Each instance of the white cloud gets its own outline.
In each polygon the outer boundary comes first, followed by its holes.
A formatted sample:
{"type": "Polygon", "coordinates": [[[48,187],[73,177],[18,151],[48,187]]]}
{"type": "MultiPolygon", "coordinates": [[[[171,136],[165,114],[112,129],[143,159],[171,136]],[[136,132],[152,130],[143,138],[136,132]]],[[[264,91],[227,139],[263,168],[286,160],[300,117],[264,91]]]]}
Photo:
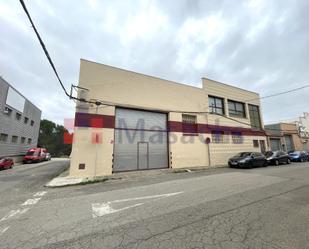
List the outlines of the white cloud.
{"type": "MultiPolygon", "coordinates": [[[[265,0],[243,1],[239,2],[222,0],[205,1],[201,0],[192,1],[180,0],[176,3],[168,1],[134,0],[124,1],[120,0],[106,1],[102,0],[76,1],[25,1],[54,61],[60,75],[67,89],[78,82],[79,58],[84,58],[188,84],[200,84],[200,78],[204,76],[250,90],[257,91],[263,96],[309,83],[309,50],[307,49],[309,38],[308,26],[309,18],[307,11],[309,7],[309,1],[305,0],[296,1],[291,0],[279,1],[265,0]]],[[[33,102],[43,110],[43,117],[59,122],[74,115],[74,103],[65,97],[41,49],[27,18],[18,1],[0,1],[0,33],[5,35],[0,36],[0,74],[33,102]]],[[[282,119],[290,116],[294,117],[308,109],[307,98],[309,89],[303,91],[263,100],[264,120],[282,119]]]]}
{"type": "Polygon", "coordinates": [[[205,67],[210,59],[210,57],[216,46],[228,33],[228,29],[230,25],[222,18],[220,12],[219,14],[208,16],[202,19],[190,18],[186,20],[180,29],[176,37],[176,43],[178,47],[178,56],[176,66],[179,70],[184,70],[189,67],[193,67],[196,69],[201,69],[205,67]]]}

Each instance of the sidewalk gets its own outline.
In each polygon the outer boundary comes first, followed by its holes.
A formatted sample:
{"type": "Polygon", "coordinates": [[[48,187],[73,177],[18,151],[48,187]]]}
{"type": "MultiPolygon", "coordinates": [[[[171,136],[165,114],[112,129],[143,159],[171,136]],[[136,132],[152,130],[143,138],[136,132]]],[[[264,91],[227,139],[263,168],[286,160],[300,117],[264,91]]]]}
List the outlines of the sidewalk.
{"type": "Polygon", "coordinates": [[[184,168],[180,169],[158,169],[138,171],[123,172],[115,173],[109,176],[85,177],[73,177],[69,176],[69,169],[65,171],[61,174],[53,179],[44,186],[48,187],[61,187],[79,185],[109,181],[109,180],[134,181],[138,181],[139,179],[150,178],[155,178],[161,175],[173,174],[178,173],[195,173],[214,170],[215,169],[227,167],[228,166],[218,166],[214,167],[196,167],[188,169],[184,168]]]}

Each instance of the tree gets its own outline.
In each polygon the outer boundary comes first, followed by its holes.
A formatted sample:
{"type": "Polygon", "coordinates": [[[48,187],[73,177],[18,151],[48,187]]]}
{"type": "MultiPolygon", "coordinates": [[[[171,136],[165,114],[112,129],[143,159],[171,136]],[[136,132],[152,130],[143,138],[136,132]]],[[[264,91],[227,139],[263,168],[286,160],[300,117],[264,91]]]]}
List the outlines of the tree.
{"type": "Polygon", "coordinates": [[[64,133],[69,131],[64,127],[65,126],[55,124],[54,122],[44,119],[42,119],[40,124],[40,128],[38,142],[38,146],[46,148],[51,155],[59,157],[60,156],[69,156],[71,152],[71,144],[65,144],[64,141],[64,133]]]}

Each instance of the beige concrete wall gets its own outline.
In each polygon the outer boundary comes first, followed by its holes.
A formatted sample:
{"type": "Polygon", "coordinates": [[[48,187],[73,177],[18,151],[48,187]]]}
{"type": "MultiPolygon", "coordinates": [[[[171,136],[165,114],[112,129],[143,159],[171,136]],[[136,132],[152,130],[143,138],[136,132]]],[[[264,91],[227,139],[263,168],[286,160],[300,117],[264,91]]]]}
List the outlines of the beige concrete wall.
{"type": "MultiPolygon", "coordinates": [[[[206,146],[203,142],[209,135],[205,134],[199,134],[199,136],[187,136],[180,132],[169,132],[169,151],[172,152],[172,162],[170,166],[173,168],[196,167],[205,166],[209,166],[209,161],[208,152],[206,146]]],[[[174,121],[182,122],[182,113],[169,113],[168,119],[174,121]]],[[[197,123],[202,123],[206,124],[206,114],[197,114],[197,123]]]]}
{"type": "Polygon", "coordinates": [[[232,144],[231,137],[232,136],[228,136],[229,142],[230,143],[211,143],[210,145],[211,161],[211,166],[220,165],[226,165],[229,158],[236,154],[240,152],[250,151],[255,152],[261,152],[261,148],[260,147],[254,148],[253,144],[253,140],[258,140],[258,141],[262,140],[265,142],[265,146],[267,146],[266,137],[258,136],[244,136],[243,139],[243,143],[241,144],[232,144]]]}
{"type": "Polygon", "coordinates": [[[173,169],[178,168],[185,168],[205,166],[209,166],[208,152],[205,143],[201,142],[206,138],[207,134],[201,134],[198,136],[185,136],[179,132],[172,132],[169,134],[170,144],[170,150],[172,153],[172,162],[171,166],[173,169]],[[178,142],[173,142],[175,138],[178,142]]]}
{"type": "Polygon", "coordinates": [[[113,144],[110,142],[114,140],[114,129],[84,128],[75,128],[74,133],[74,140],[72,148],[70,170],[70,176],[83,177],[108,175],[112,174],[112,164],[113,144]],[[94,144],[92,141],[92,133],[97,133],[102,134],[102,144],[94,144]],[[80,170],[78,167],[80,163],[85,163],[85,169],[80,170]]]}
{"type": "MultiPolygon", "coordinates": [[[[72,147],[70,169],[70,175],[78,177],[85,177],[94,176],[95,174],[99,176],[112,174],[113,147],[114,135],[114,129],[106,128],[93,128],[75,127],[72,147]],[[92,133],[97,133],[102,135],[102,144],[94,144],[92,140],[92,133]],[[86,166],[84,170],[79,170],[79,164],[84,162],[86,166]]],[[[79,108],[79,104],[77,104],[76,112],[82,112],[109,115],[115,115],[115,107],[90,107],[88,110],[84,108],[86,106],[82,104],[83,108],[79,108]]]]}
{"type": "Polygon", "coordinates": [[[79,86],[91,89],[89,92],[89,98],[98,99],[115,103],[118,103],[127,107],[132,107],[144,109],[150,109],[169,110],[173,111],[177,110],[192,111],[207,111],[207,103],[205,98],[204,91],[200,88],[185,85],[145,75],[92,62],[81,60],[79,86]]]}

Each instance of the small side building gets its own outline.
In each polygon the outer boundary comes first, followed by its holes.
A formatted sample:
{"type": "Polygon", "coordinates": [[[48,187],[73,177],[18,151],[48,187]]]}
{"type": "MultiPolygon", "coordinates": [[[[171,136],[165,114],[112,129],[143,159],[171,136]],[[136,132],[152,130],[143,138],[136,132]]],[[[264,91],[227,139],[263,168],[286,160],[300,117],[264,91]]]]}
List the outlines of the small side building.
{"type": "Polygon", "coordinates": [[[304,150],[304,145],[302,140],[299,135],[299,131],[298,127],[296,123],[275,123],[277,124],[273,124],[265,125],[265,128],[267,136],[267,141],[269,146],[272,151],[281,150],[288,152],[290,151],[297,150],[304,150]]]}
{"type": "Polygon", "coordinates": [[[33,104],[0,76],[0,156],[8,156],[13,157],[15,161],[20,161],[22,157],[29,148],[37,146],[40,124],[41,114],[41,110],[33,104]]]}
{"type": "Polygon", "coordinates": [[[228,158],[242,151],[254,151],[258,152],[266,150],[266,139],[260,107],[259,94],[205,78],[202,79],[202,87],[195,87],[101,64],[81,59],[78,98],[105,103],[101,105],[90,104],[78,101],[76,107],[75,123],[70,170],[70,176],[87,176],[110,175],[115,172],[152,169],[171,168],[210,167],[220,165],[226,165],[228,158]]]}

